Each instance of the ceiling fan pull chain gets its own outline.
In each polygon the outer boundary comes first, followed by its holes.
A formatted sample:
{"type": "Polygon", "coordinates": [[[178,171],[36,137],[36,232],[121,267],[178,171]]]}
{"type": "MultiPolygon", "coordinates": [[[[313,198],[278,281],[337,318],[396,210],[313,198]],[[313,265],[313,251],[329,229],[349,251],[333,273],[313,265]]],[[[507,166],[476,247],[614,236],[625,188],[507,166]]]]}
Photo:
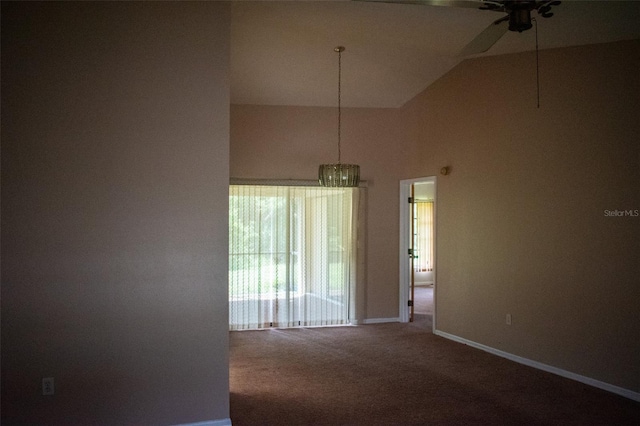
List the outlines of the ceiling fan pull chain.
{"type": "Polygon", "coordinates": [[[533,17],[532,20],[535,24],[535,29],[536,51],[536,74],[537,96],[537,107],[539,110],[540,106],[540,94],[539,71],[539,54],[538,35],[538,31],[537,20],[533,17]]]}

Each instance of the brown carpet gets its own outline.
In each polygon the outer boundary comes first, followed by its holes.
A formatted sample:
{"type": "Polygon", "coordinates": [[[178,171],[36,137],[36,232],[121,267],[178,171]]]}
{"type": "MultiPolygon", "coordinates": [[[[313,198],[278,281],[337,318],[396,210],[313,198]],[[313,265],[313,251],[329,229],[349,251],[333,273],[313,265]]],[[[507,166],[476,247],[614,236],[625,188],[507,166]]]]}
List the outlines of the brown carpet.
{"type": "Polygon", "coordinates": [[[410,324],[397,323],[346,327],[231,332],[231,418],[234,426],[253,425],[546,425],[640,425],[640,403],[567,379],[534,369],[434,335],[429,330],[426,316],[419,317],[417,322],[410,324]]]}

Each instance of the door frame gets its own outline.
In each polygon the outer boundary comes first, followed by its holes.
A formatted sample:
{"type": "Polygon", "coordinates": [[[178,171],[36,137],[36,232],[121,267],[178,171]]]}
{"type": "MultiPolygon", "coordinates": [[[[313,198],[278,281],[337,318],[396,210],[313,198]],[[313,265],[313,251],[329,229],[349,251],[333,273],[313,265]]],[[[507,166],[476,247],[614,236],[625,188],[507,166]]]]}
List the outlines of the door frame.
{"type": "Polygon", "coordinates": [[[433,219],[434,243],[434,257],[433,280],[434,278],[433,313],[432,330],[435,334],[436,326],[436,317],[437,309],[436,305],[437,279],[437,221],[437,180],[436,176],[425,177],[402,180],[400,182],[400,214],[399,257],[399,321],[404,323],[409,322],[409,310],[407,305],[410,295],[410,258],[408,254],[408,248],[410,247],[411,229],[411,214],[409,207],[408,198],[410,197],[412,184],[433,182],[434,186],[434,215],[433,219]]]}

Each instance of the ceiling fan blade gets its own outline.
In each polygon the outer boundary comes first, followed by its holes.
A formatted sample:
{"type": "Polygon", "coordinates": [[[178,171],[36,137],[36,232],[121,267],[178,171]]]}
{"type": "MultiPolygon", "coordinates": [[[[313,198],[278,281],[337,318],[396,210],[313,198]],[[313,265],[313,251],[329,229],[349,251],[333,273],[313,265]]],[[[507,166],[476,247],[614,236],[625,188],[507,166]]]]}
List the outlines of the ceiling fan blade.
{"type": "Polygon", "coordinates": [[[485,52],[495,44],[508,30],[508,26],[509,16],[506,16],[498,20],[497,20],[492,23],[468,44],[463,49],[459,54],[459,56],[466,56],[485,52]]]}
{"type": "Polygon", "coordinates": [[[374,2],[404,4],[412,4],[434,6],[442,6],[453,7],[468,8],[504,11],[504,4],[496,0],[356,0],[354,1],[374,2]]]}

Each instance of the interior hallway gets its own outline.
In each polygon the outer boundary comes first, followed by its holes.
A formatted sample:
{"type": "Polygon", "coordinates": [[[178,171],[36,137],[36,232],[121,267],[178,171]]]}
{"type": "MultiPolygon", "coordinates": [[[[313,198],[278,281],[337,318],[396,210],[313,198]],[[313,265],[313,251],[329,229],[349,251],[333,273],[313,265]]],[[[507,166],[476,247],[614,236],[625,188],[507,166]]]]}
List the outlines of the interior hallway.
{"type": "Polygon", "coordinates": [[[430,331],[432,330],[434,303],[434,288],[432,284],[427,286],[416,286],[414,290],[414,322],[417,324],[426,328],[430,331]]]}

